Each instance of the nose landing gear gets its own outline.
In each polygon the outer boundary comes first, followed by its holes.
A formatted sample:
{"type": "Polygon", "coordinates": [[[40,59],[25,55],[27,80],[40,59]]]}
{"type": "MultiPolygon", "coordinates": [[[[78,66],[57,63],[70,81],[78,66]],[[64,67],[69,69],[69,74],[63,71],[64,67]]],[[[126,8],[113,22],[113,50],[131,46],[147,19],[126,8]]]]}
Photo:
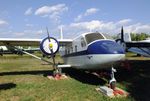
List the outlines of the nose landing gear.
{"type": "Polygon", "coordinates": [[[117,72],[116,69],[115,70],[112,66],[111,71],[111,80],[109,82],[110,88],[114,90],[116,86],[116,81],[114,73],[117,72]]]}

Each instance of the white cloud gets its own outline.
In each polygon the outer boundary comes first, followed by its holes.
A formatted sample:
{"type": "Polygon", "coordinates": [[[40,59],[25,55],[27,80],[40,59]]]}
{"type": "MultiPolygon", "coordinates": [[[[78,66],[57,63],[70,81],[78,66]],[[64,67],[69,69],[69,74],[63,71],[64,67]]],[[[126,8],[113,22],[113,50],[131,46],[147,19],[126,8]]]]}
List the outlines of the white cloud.
{"type": "MultiPolygon", "coordinates": [[[[123,20],[115,21],[108,21],[98,20],[94,20],[83,22],[76,22],[64,25],[61,25],[57,27],[59,28],[53,27],[49,29],[51,29],[50,32],[53,37],[59,38],[60,36],[61,35],[56,33],[60,33],[59,30],[60,26],[64,27],[63,28],[64,38],[73,38],[80,34],[84,33],[85,32],[89,32],[91,30],[93,32],[97,31],[101,33],[106,33],[110,35],[114,35],[120,33],[121,27],[124,26],[124,32],[127,33],[131,33],[131,32],[135,33],[139,33],[143,32],[148,33],[150,34],[150,24],[134,23],[133,23],[131,19],[121,19],[123,20]]],[[[27,27],[28,25],[27,29],[21,32],[8,32],[8,29],[4,34],[0,33],[1,36],[11,35],[12,37],[16,37],[21,38],[19,37],[26,38],[44,38],[46,35],[46,31],[44,27],[43,30],[38,29],[34,28],[35,29],[29,28],[33,25],[31,24],[26,24],[27,27]]],[[[3,32],[3,30],[0,31],[3,32]]]]}
{"type": "Polygon", "coordinates": [[[4,26],[9,24],[7,21],[3,20],[0,19],[0,26],[4,26]]]}
{"type": "Polygon", "coordinates": [[[88,9],[83,13],[78,15],[74,20],[76,21],[80,21],[83,17],[88,16],[94,14],[100,10],[96,8],[90,8],[88,9]]]}
{"type": "Polygon", "coordinates": [[[26,27],[33,27],[35,25],[31,24],[26,24],[26,27]]]}
{"type": "Polygon", "coordinates": [[[95,29],[99,27],[99,26],[103,24],[100,23],[103,23],[97,20],[92,20],[94,21],[87,22],[73,23],[69,25],[72,27],[80,28],[89,29],[95,29]]]}
{"type": "MultiPolygon", "coordinates": [[[[43,33],[43,31],[41,30],[25,30],[21,32],[16,32],[10,31],[8,32],[8,31],[4,33],[8,33],[7,34],[10,33],[11,35],[11,37],[16,38],[40,38],[43,33]]],[[[8,36],[7,35],[7,37],[8,37],[8,36]]]]}
{"type": "Polygon", "coordinates": [[[24,30],[23,34],[24,33],[25,33],[29,35],[32,34],[37,35],[38,34],[42,34],[44,32],[41,30],[24,30]]]}
{"type": "Polygon", "coordinates": [[[125,31],[128,33],[132,33],[130,32],[135,33],[141,33],[141,32],[150,34],[150,24],[146,24],[136,23],[137,24],[133,24],[125,27],[125,31]]]}
{"type": "Polygon", "coordinates": [[[32,13],[32,8],[31,7],[27,9],[24,14],[27,15],[31,15],[32,13]]]}
{"type": "Polygon", "coordinates": [[[124,32],[129,33],[133,32],[135,33],[139,33],[143,32],[148,33],[150,34],[150,24],[142,24],[140,23],[130,24],[132,20],[130,19],[122,19],[122,20],[114,22],[110,21],[111,22],[106,22],[98,20],[94,20],[86,22],[70,23],[72,24],[67,25],[63,25],[63,30],[66,35],[64,35],[64,37],[67,36],[67,38],[73,38],[80,34],[85,32],[89,32],[91,29],[93,32],[98,31],[101,33],[106,33],[110,35],[114,35],[120,33],[121,27],[124,26],[124,32]]]}
{"type": "Polygon", "coordinates": [[[124,20],[120,20],[118,23],[118,24],[123,25],[129,24],[132,20],[130,19],[122,19],[124,20]]]}
{"type": "Polygon", "coordinates": [[[39,34],[43,34],[43,31],[41,30],[37,30],[36,33],[39,34]]]}
{"type": "Polygon", "coordinates": [[[35,13],[35,15],[43,15],[48,14],[52,12],[49,6],[44,6],[42,7],[37,9],[35,13]]]}
{"type": "Polygon", "coordinates": [[[136,32],[149,32],[150,34],[150,25],[140,25],[142,26],[138,26],[135,31],[136,32]]]}
{"type": "Polygon", "coordinates": [[[84,15],[87,16],[95,13],[100,9],[94,8],[89,8],[91,9],[87,9],[84,15]]]}
{"type": "Polygon", "coordinates": [[[81,14],[77,16],[74,20],[74,21],[78,21],[82,19],[83,15],[81,14]]]}
{"type": "Polygon", "coordinates": [[[91,20],[93,21],[86,22],[72,23],[71,24],[67,26],[67,29],[71,28],[72,29],[77,29],[75,30],[81,29],[87,31],[91,31],[89,30],[96,31],[106,31],[104,32],[115,29],[116,27],[116,23],[112,22],[105,22],[97,20],[91,20]]]}
{"type": "Polygon", "coordinates": [[[35,15],[38,15],[42,17],[49,17],[55,19],[59,19],[61,14],[69,9],[68,8],[65,4],[56,4],[58,5],[48,6],[44,6],[39,8],[35,11],[35,15]]]}
{"type": "Polygon", "coordinates": [[[25,35],[25,33],[21,32],[15,32],[13,33],[15,37],[20,37],[25,35]]]}

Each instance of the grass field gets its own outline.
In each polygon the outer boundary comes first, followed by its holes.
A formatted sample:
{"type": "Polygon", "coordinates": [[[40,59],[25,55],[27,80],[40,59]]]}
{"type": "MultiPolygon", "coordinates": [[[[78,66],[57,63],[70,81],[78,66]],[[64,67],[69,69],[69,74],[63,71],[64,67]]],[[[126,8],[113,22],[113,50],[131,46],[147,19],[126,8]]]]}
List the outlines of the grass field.
{"type": "MultiPolygon", "coordinates": [[[[100,86],[106,84],[106,81],[91,74],[88,74],[82,71],[77,70],[73,69],[65,69],[64,71],[68,76],[70,78],[63,80],[56,81],[54,80],[50,80],[45,76],[52,73],[52,67],[45,63],[25,55],[26,56],[6,55],[0,58],[0,101],[150,101],[150,59],[142,57],[136,57],[131,54],[127,54],[129,61],[131,69],[129,71],[121,67],[123,66],[118,66],[117,69],[116,79],[118,80],[117,85],[122,88],[126,90],[130,93],[130,96],[126,98],[115,98],[111,99],[104,96],[102,94],[95,91],[95,88],[100,86]]],[[[60,57],[56,57],[56,60],[61,62],[62,61],[60,57]]]]}

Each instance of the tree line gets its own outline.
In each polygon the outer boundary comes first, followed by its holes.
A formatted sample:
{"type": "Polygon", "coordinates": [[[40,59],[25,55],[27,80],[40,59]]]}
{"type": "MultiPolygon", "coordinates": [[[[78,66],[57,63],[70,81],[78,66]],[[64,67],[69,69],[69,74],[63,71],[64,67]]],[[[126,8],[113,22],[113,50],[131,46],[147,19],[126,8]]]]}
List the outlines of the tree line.
{"type": "Polygon", "coordinates": [[[150,38],[150,34],[144,33],[130,33],[132,41],[139,41],[147,39],[145,38],[150,38]]]}

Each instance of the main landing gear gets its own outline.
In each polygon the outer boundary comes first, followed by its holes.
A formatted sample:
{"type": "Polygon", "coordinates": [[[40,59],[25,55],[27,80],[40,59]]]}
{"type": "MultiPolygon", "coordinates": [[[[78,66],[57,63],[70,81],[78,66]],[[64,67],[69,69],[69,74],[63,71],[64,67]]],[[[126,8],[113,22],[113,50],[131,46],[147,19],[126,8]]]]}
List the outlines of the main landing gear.
{"type": "Polygon", "coordinates": [[[104,86],[100,86],[100,87],[95,89],[98,91],[99,91],[103,94],[109,97],[117,97],[121,96],[125,97],[128,96],[128,92],[125,91],[117,87],[116,86],[116,81],[114,73],[116,72],[116,68],[115,70],[113,67],[112,65],[111,72],[111,80],[109,81],[109,85],[104,86]]]}
{"type": "Polygon", "coordinates": [[[58,65],[53,65],[53,69],[54,67],[52,74],[51,75],[47,75],[48,78],[54,80],[58,80],[67,79],[68,78],[63,72],[62,74],[62,70],[63,66],[68,66],[66,65],[60,65],[58,62],[58,65]]]}
{"type": "Polygon", "coordinates": [[[53,78],[57,80],[61,79],[62,75],[62,68],[58,68],[56,67],[53,71],[53,78]]]}

